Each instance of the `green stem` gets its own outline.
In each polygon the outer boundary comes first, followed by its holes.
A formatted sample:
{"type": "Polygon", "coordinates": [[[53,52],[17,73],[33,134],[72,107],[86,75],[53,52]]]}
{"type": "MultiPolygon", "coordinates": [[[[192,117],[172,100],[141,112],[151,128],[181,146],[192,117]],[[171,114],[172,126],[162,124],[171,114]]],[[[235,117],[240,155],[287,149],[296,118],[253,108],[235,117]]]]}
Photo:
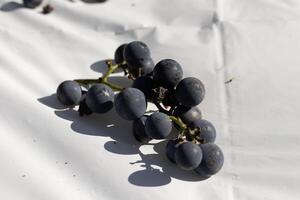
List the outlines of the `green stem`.
{"type": "Polygon", "coordinates": [[[183,138],[184,135],[185,137],[185,133],[186,131],[185,130],[187,129],[181,129],[179,132],[178,138],[183,138]]]}
{"type": "Polygon", "coordinates": [[[188,129],[187,125],[183,122],[182,121],[179,117],[172,116],[172,113],[174,108],[171,108],[170,111],[165,110],[158,102],[153,102],[159,110],[159,112],[161,112],[167,114],[172,121],[178,125],[180,129],[179,132],[179,138],[183,138],[186,134],[189,134],[189,131],[186,130],[188,129]]]}
{"type": "Polygon", "coordinates": [[[93,84],[98,83],[102,83],[110,87],[114,90],[116,91],[120,91],[124,88],[120,86],[109,82],[108,79],[109,76],[120,67],[123,63],[122,64],[118,64],[114,65],[108,64],[109,69],[107,71],[102,77],[103,78],[95,79],[79,79],[73,80],[80,84],[85,85],[93,84]]]}
{"type": "Polygon", "coordinates": [[[107,72],[103,75],[102,80],[103,82],[107,82],[108,80],[108,78],[110,75],[111,74],[115,71],[117,70],[120,65],[118,64],[114,65],[109,65],[109,68],[107,72]]]}
{"type": "Polygon", "coordinates": [[[201,142],[197,140],[196,137],[195,133],[189,129],[185,123],[178,117],[173,116],[169,116],[171,120],[179,126],[179,133],[178,138],[183,138],[184,136],[188,136],[188,137],[193,139],[194,142],[201,142]]]}
{"type": "Polygon", "coordinates": [[[180,130],[186,130],[187,128],[186,124],[181,121],[181,119],[174,116],[169,116],[172,121],[177,124],[180,128],[180,130]]]}

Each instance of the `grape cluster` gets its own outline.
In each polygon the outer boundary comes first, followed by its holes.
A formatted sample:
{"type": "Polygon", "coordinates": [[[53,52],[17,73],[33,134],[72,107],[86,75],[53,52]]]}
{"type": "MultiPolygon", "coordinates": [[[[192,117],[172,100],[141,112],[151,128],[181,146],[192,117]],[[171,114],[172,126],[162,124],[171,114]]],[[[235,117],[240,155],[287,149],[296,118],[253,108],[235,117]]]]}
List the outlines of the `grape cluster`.
{"type": "Polygon", "coordinates": [[[166,157],[172,162],[184,170],[192,170],[204,177],[209,177],[217,173],[222,167],[224,161],[224,157],[222,151],[214,142],[216,138],[216,130],[212,123],[202,118],[202,114],[197,105],[203,101],[205,94],[205,88],[203,83],[198,79],[194,77],[183,77],[183,71],[181,66],[177,61],[170,59],[166,59],[159,61],[155,66],[148,47],[145,43],[138,41],[134,41],[127,44],[123,44],[116,49],[114,57],[114,61],[107,60],[108,72],[98,79],[82,79],[71,81],[65,81],[58,86],[57,91],[57,96],[59,101],[66,106],[72,106],[79,105],[79,113],[81,116],[96,113],[102,114],[107,112],[114,107],[117,114],[122,118],[126,120],[132,121],[133,136],[142,144],[148,143],[152,139],[160,140],[168,138],[166,149],[166,157]],[[133,80],[132,86],[128,88],[123,88],[108,81],[109,75],[118,69],[122,69],[127,77],[133,80]],[[156,105],[157,111],[148,112],[147,109],[149,103],[156,105]],[[176,129],[178,134],[169,140],[173,125],[176,129]]]}

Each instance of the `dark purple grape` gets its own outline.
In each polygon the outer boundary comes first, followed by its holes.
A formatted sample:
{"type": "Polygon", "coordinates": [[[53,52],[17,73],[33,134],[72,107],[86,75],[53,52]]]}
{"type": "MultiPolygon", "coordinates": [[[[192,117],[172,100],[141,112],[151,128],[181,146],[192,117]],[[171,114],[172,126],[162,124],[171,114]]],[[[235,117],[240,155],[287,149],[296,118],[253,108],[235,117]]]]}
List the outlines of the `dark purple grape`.
{"type": "Polygon", "coordinates": [[[39,6],[44,1],[42,0],[23,0],[23,5],[28,8],[35,8],[39,6]]]}
{"type": "Polygon", "coordinates": [[[134,120],[140,118],[146,112],[147,104],[145,96],[143,92],[138,89],[134,88],[126,88],[116,95],[115,100],[115,108],[118,115],[124,119],[129,120],[134,120]]]}
{"type": "Polygon", "coordinates": [[[194,170],[203,177],[209,177],[219,172],[223,165],[224,161],[224,156],[222,151],[216,144],[210,143],[206,143],[208,144],[204,144],[200,145],[201,149],[202,149],[203,157],[202,161],[199,166],[194,170]]]}
{"type": "Polygon", "coordinates": [[[142,91],[145,95],[148,100],[151,96],[152,90],[154,87],[154,82],[152,78],[148,76],[142,76],[137,78],[136,78],[133,83],[132,86],[134,88],[136,88],[142,91]]]}
{"type": "Polygon", "coordinates": [[[179,144],[179,142],[182,140],[178,139],[172,139],[174,140],[169,140],[166,146],[166,155],[169,160],[173,163],[176,163],[175,158],[175,153],[179,144]]]}
{"type": "Polygon", "coordinates": [[[114,59],[117,64],[119,64],[123,63],[124,59],[125,61],[124,56],[124,50],[127,44],[123,44],[119,46],[116,50],[114,55],[114,59]]]}
{"type": "Polygon", "coordinates": [[[201,149],[198,144],[197,144],[190,142],[184,142],[179,145],[175,153],[175,160],[178,166],[183,169],[186,170],[192,170],[198,167],[201,162],[202,158],[202,153],[201,149]]]}
{"type": "Polygon", "coordinates": [[[73,81],[63,81],[58,87],[56,93],[58,99],[63,105],[68,106],[73,106],[79,104],[79,103],[81,99],[82,93],[80,85],[77,82],[73,81]]]}
{"type": "Polygon", "coordinates": [[[188,107],[192,107],[197,105],[203,101],[205,94],[205,89],[203,84],[199,79],[192,77],[187,77],[189,78],[184,78],[184,79],[180,81],[176,88],[176,96],[178,100],[181,104],[186,106],[188,107]]]}
{"type": "Polygon", "coordinates": [[[143,116],[133,121],[133,134],[137,141],[141,142],[142,143],[147,143],[152,139],[150,138],[149,138],[145,131],[145,123],[148,117],[148,116],[143,115],[145,116],[143,116]]]}
{"type": "Polygon", "coordinates": [[[188,107],[181,105],[175,108],[173,115],[180,118],[184,123],[188,125],[189,124],[196,120],[198,120],[202,118],[202,115],[200,109],[197,107],[188,107]]]}
{"type": "Polygon", "coordinates": [[[151,73],[154,67],[154,63],[151,57],[149,49],[145,43],[138,41],[134,41],[128,44],[127,44],[124,50],[124,58],[126,61],[128,66],[128,70],[131,75],[135,77],[143,76],[148,74],[151,73]]]}
{"type": "Polygon", "coordinates": [[[175,60],[169,59],[164,59],[157,63],[153,71],[153,77],[154,79],[159,85],[169,89],[170,88],[174,88],[179,82],[182,78],[183,76],[183,72],[182,68],[179,63],[178,64],[175,60]]]}
{"type": "Polygon", "coordinates": [[[95,84],[89,89],[86,95],[85,101],[87,106],[89,107],[92,112],[97,113],[105,113],[112,109],[113,105],[114,95],[114,91],[108,86],[104,84],[95,84]]]}
{"type": "Polygon", "coordinates": [[[124,52],[124,57],[126,61],[133,64],[136,59],[149,57],[151,56],[150,51],[147,45],[144,43],[140,41],[133,41],[126,45],[124,52]]]}
{"type": "Polygon", "coordinates": [[[128,65],[128,71],[133,77],[137,77],[144,76],[150,74],[153,70],[154,66],[154,62],[153,62],[152,58],[148,57],[149,58],[143,58],[139,59],[139,64],[137,65],[128,65]]]}
{"type": "Polygon", "coordinates": [[[212,143],[215,141],[216,137],[216,130],[212,123],[209,122],[209,121],[201,119],[198,119],[189,124],[189,126],[191,129],[195,129],[197,130],[196,132],[199,136],[202,141],[202,143],[212,143]]]}
{"type": "Polygon", "coordinates": [[[146,133],[150,138],[157,139],[163,139],[167,137],[171,132],[172,128],[172,122],[169,117],[169,116],[163,113],[159,112],[154,112],[156,113],[151,114],[146,121],[145,127],[146,133]]]}

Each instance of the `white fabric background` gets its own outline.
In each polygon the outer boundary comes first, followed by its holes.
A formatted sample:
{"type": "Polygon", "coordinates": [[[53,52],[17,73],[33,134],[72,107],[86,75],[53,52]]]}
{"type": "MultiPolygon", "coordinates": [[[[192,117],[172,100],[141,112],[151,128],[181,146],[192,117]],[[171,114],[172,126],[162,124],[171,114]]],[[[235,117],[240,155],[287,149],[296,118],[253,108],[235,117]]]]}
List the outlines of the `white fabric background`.
{"type": "Polygon", "coordinates": [[[7,0],[0,0],[0,6],[6,6],[6,11],[0,11],[0,153],[0,198],[12,200],[121,199],[139,200],[144,199],[254,200],[298,200],[300,196],[300,134],[299,122],[300,105],[299,101],[300,83],[300,2],[296,0],[155,0],[150,1],[142,0],[111,0],[103,4],[93,4],[73,3],[61,0],[52,0],[52,4],[55,8],[54,12],[45,16],[36,11],[20,8],[8,11],[7,0]],[[63,111],[53,95],[58,84],[64,80],[79,78],[95,78],[99,76],[99,61],[112,57],[115,50],[120,44],[135,40],[142,40],[150,46],[155,61],[165,58],[174,58],[184,66],[184,76],[196,76],[205,83],[207,93],[204,102],[200,105],[204,118],[214,123],[217,130],[217,144],[222,148],[225,155],[224,167],[216,176],[200,182],[195,174],[182,171],[167,161],[164,155],[164,143],[139,147],[133,138],[131,132],[131,123],[120,119],[113,111],[106,115],[96,115],[80,118],[75,111],[63,111]],[[228,84],[223,83],[233,77],[233,81],[228,84]],[[145,163],[132,164],[140,160],[145,163]],[[149,164],[155,169],[150,170],[149,164]],[[106,126],[114,123],[113,127],[106,126]],[[147,169],[143,166],[146,162],[147,169]]]}

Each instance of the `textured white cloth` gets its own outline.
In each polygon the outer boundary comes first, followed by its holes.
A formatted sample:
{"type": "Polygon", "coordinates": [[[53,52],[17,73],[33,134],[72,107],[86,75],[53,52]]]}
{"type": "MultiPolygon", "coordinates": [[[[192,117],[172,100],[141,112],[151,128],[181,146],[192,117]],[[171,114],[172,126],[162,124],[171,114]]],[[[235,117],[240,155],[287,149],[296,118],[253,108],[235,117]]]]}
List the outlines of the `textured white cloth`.
{"type": "Polygon", "coordinates": [[[299,101],[300,91],[300,2],[296,0],[154,0],[110,0],[102,4],[88,4],[59,0],[51,0],[55,10],[48,15],[42,15],[36,10],[24,9],[6,0],[0,0],[0,83],[1,96],[0,101],[0,198],[12,200],[128,199],[133,200],[147,199],[224,200],[298,200],[300,196],[300,134],[299,121],[300,105],[299,101]],[[183,65],[185,76],[194,76],[202,80],[206,87],[206,98],[200,106],[204,118],[212,122],[217,128],[217,144],[223,149],[225,160],[223,168],[216,176],[200,182],[196,174],[180,170],[164,157],[164,142],[140,147],[132,135],[130,122],[120,119],[113,111],[105,115],[96,115],[80,118],[76,112],[62,110],[54,95],[57,86],[61,81],[79,78],[95,78],[99,76],[99,61],[112,57],[115,50],[120,44],[140,39],[150,46],[155,63],[164,58],[173,58],[183,65]],[[232,78],[231,83],[224,83],[232,78]]]}

